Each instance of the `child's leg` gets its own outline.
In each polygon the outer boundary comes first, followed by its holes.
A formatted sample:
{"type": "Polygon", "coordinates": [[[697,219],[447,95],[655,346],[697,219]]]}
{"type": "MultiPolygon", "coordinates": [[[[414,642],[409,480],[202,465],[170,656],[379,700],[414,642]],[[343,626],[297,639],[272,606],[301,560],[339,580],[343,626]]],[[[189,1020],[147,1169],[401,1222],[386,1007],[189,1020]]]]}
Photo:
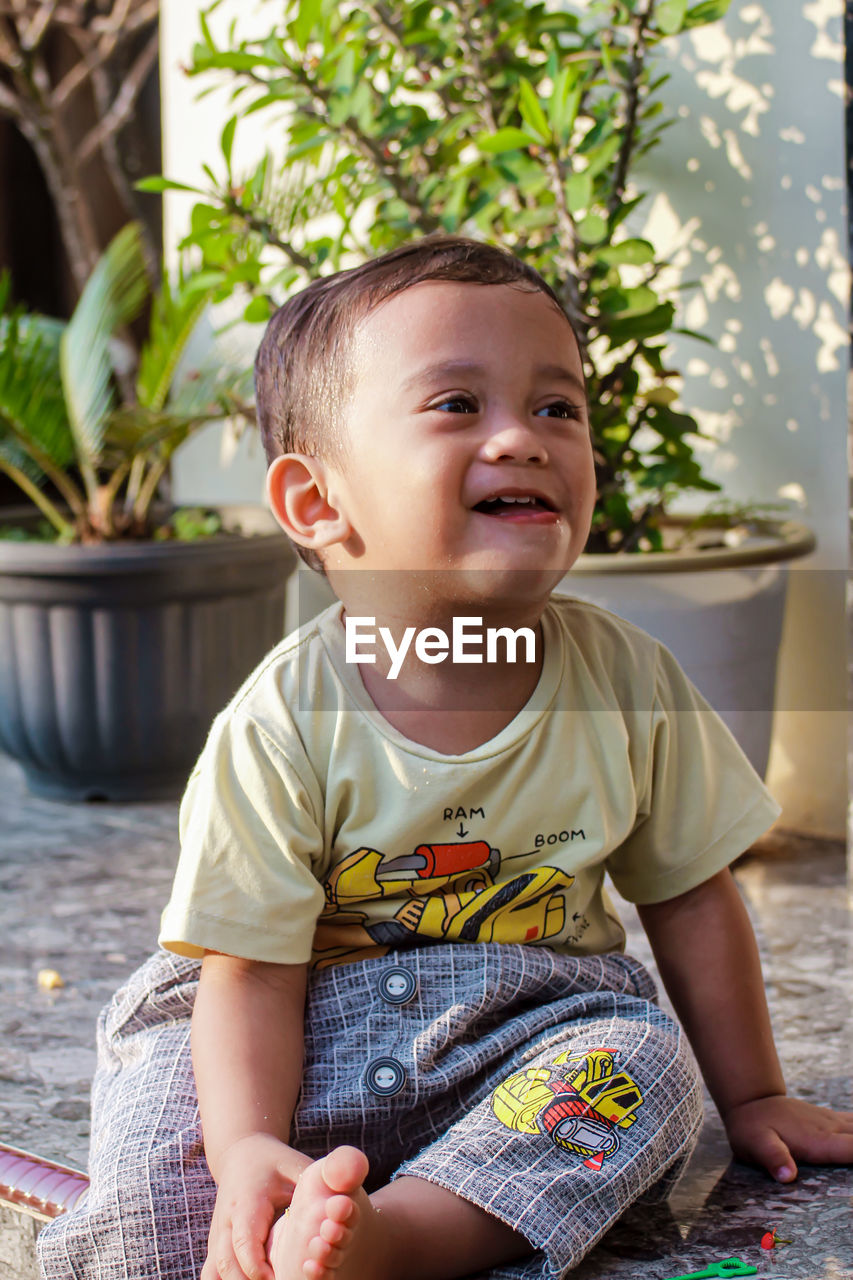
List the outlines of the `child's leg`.
{"type": "Polygon", "coordinates": [[[154,957],[129,980],[102,1014],[98,1026],[98,1068],[93,1087],[90,1162],[91,1190],[81,1206],[47,1225],[37,1237],[43,1280],[196,1280],[206,1257],[207,1236],[216,1190],[204,1159],[189,1044],[190,1015],[198,976],[198,964],[163,954],[154,957]]]}
{"type": "Polygon", "coordinates": [[[630,1205],[692,1149],[703,1111],[695,1064],[681,1032],[658,1008],[636,998],[601,993],[611,1015],[564,1027],[533,1052],[439,1142],[418,1153],[391,1183],[368,1196],[362,1187],[369,1168],[364,1154],[352,1147],[339,1147],[305,1171],[299,1182],[288,1214],[275,1227],[270,1255],[277,1280],[432,1280],[451,1280],[485,1270],[496,1276],[565,1276],[630,1205]]]}
{"type": "Polygon", "coordinates": [[[530,1243],[492,1216],[441,1187],[415,1178],[402,1177],[370,1196],[362,1189],[369,1162],[357,1148],[341,1147],[315,1163],[301,1176],[289,1213],[276,1224],[269,1254],[277,1280],[400,1280],[450,1280],[530,1253],[530,1243]]]}
{"type": "MultiPolygon", "coordinates": [[[[274,1232],[277,1280],[397,1280],[401,1257],[410,1279],[440,1280],[489,1269],[491,1278],[565,1276],[624,1211],[692,1150],[701,1120],[702,1102],[696,1064],[680,1030],[647,998],[653,986],[640,965],[617,956],[565,962],[531,948],[474,948],[437,948],[395,960],[418,976],[418,1000],[387,1016],[378,1003],[369,1010],[373,1052],[393,1051],[408,1072],[405,1090],[362,1112],[356,1101],[373,1077],[356,1028],[336,1037],[337,1080],[332,1091],[307,1092],[298,1119],[306,1135],[337,1118],[338,1140],[362,1147],[429,1122],[432,1134],[414,1145],[417,1154],[397,1169],[393,1181],[367,1197],[361,1189],[365,1162],[351,1150],[317,1162],[303,1177],[306,1190],[274,1232]],[[429,1020],[448,990],[454,993],[453,1013],[429,1020]]],[[[376,986],[379,974],[368,964],[363,972],[348,966],[334,978],[335,1009],[351,1007],[348,986],[376,986]]],[[[318,989],[317,1023],[322,1025],[324,1000],[318,989]]]]}
{"type": "Polygon", "coordinates": [[[400,1176],[427,1180],[479,1206],[528,1240],[537,1253],[518,1269],[507,1254],[490,1276],[562,1277],[568,1274],[626,1210],[693,1150],[704,1112],[698,1070],[682,1031],[651,1003],[615,997],[611,1015],[569,1026],[508,1073],[492,1093],[442,1138],[401,1167],[400,1176]]]}
{"type": "MultiPolygon", "coordinates": [[[[334,968],[312,981],[304,1090],[291,1142],[310,1156],[321,1157],[338,1143],[366,1149],[375,1201],[404,1252],[446,1245],[470,1272],[468,1255],[458,1255],[453,1231],[438,1232],[429,1217],[415,1221],[404,1203],[407,1182],[420,1189],[423,1209],[439,1205],[436,1189],[448,1195],[438,1214],[446,1222],[464,1212],[478,1251],[476,1222],[485,1223],[490,1237],[478,1257],[507,1259],[491,1270],[491,1278],[559,1276],[586,1252],[616,1217],[690,1147],[702,1111],[694,1066],[677,1029],[643,998],[653,991],[640,965],[617,956],[573,960],[538,949],[471,944],[442,946],[334,968]],[[558,1095],[593,1088],[604,1067],[590,1063],[583,1083],[578,1062],[554,1061],[571,1048],[614,1051],[614,1070],[627,1070],[644,1096],[634,1124],[611,1122],[619,1144],[579,1125],[589,1104],[558,1095]],[[406,1005],[385,998],[381,981],[387,965],[405,965],[417,979],[417,994],[406,1005]],[[405,1067],[402,1092],[376,1096],[376,1057],[391,1053],[405,1067]],[[586,1167],[583,1152],[598,1139],[604,1168],[586,1167]],[[509,1229],[497,1254],[492,1253],[491,1219],[509,1229]],[[516,1263],[518,1234],[539,1252],[516,1263]]],[[[47,1225],[39,1237],[42,1276],[55,1280],[197,1280],[205,1254],[216,1189],[204,1160],[189,1046],[189,1025],[199,966],[164,953],[153,958],[118,995],[99,1024],[99,1067],[93,1091],[92,1186],[87,1204],[47,1225]]],[[[430,1266],[429,1280],[460,1274],[439,1261],[430,1266]]],[[[628,1123],[624,1091],[613,1114],[628,1123]]],[[[357,1177],[348,1199],[359,1197],[357,1177]]]]}

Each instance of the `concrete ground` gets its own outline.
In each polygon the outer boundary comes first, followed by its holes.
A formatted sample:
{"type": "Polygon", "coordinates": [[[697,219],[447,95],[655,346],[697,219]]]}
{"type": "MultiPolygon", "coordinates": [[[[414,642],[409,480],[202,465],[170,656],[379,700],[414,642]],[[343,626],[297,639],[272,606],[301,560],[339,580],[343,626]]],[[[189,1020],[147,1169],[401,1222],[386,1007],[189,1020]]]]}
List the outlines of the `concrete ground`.
{"type": "MultiPolygon", "coordinates": [[[[19,767],[0,755],[0,1141],[84,1169],[88,1142],[88,1089],[94,1062],[94,1026],[97,1012],[117,986],[154,947],[159,913],[168,895],[177,847],[177,804],[69,805],[35,798],[27,792],[19,767]],[[48,991],[37,984],[40,969],[56,969],[65,985],[48,991]]],[[[760,1279],[853,1280],[853,1175],[849,1169],[803,1168],[796,1183],[779,1187],[759,1171],[732,1163],[719,1119],[709,1104],[705,1130],[690,1166],[667,1205],[638,1210],[624,1218],[574,1273],[578,1280],[660,1280],[698,1271],[712,1261],[734,1256],[757,1266],[760,1279]],[[794,1243],[770,1254],[759,1249],[761,1233],[773,1227],[794,1243]]],[[[840,842],[813,841],[781,834],[766,842],[762,855],[742,861],[736,875],[757,931],[777,1039],[791,1092],[837,1108],[851,1108],[851,914],[845,890],[844,850],[840,842]]],[[[34,1220],[0,1209],[0,1275],[3,1280],[34,1280],[34,1220]]],[[[625,905],[630,950],[651,965],[648,947],[633,910],[625,905]]]]}

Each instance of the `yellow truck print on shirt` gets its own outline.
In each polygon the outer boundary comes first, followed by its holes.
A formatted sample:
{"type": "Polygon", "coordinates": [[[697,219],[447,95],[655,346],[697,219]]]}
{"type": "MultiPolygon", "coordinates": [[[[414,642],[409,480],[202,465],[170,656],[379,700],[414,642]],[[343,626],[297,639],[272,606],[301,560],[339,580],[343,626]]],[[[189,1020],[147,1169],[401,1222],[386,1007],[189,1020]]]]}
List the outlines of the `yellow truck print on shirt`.
{"type": "Polygon", "coordinates": [[[530,1068],[509,1077],[498,1086],[490,1100],[493,1113],[506,1127],[520,1132],[547,1136],[559,1148],[584,1157],[583,1163],[590,1168],[599,1170],[604,1160],[617,1150],[620,1144],[618,1129],[628,1129],[636,1120],[636,1109],[643,1104],[642,1093],[628,1073],[615,1070],[616,1051],[605,1048],[562,1053],[548,1066],[530,1068]]]}
{"type": "Polygon", "coordinates": [[[544,865],[500,879],[501,853],[483,840],[419,845],[408,854],[389,856],[370,848],[357,849],[338,862],[324,882],[326,905],[318,923],[314,942],[315,966],[382,953],[378,948],[404,947],[438,942],[542,942],[561,933],[567,920],[564,894],[575,878],[556,867],[544,865]],[[381,900],[387,901],[394,914],[370,913],[364,908],[381,900]]]}

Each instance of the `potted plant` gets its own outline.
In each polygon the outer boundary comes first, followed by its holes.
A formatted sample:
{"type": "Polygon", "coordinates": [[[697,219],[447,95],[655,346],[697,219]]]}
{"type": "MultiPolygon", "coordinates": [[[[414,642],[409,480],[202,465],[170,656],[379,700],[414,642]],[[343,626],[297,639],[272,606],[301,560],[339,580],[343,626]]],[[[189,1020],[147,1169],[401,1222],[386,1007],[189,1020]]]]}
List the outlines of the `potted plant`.
{"type": "Polygon", "coordinates": [[[50,320],[10,306],[8,279],[0,290],[0,471],[15,482],[30,504],[0,537],[0,747],[21,762],[33,791],[60,798],[144,799],[175,795],[183,785],[214,715],[283,630],[285,580],[295,560],[286,539],[262,509],[173,512],[163,502],[162,487],[174,449],[203,423],[245,409],[246,372],[225,367],[178,372],[179,361],[211,294],[204,277],[187,271],[164,283],[153,299],[148,336],[134,368],[132,346],[118,336],[138,315],[149,293],[140,228],[131,223],[114,238],[88,278],[70,322],[50,320]]]}
{"type": "Polygon", "coordinates": [[[632,0],[555,8],[525,0],[452,0],[447,4],[290,0],[260,17],[257,37],[217,39],[211,7],[204,11],[189,73],[228,79],[235,110],[221,132],[221,173],[206,170],[210,185],[204,191],[165,178],[146,181],[148,191],[179,187],[197,194],[186,242],[199,248],[220,297],[244,293],[246,321],[263,321],[292,287],[420,235],[443,230],[486,238],[531,263],[556,290],[576,328],[586,369],[599,496],[587,551],[564,585],[573,594],[591,593],[664,638],[737,732],[760,771],[766,764],[785,571],[775,566],[814,547],[810,533],[789,521],[761,521],[760,537],[741,513],[718,507],[716,532],[703,528],[690,549],[666,513],[680,493],[720,489],[703,474],[693,446],[702,433],[694,417],[679,404],[679,373],[667,359],[668,334],[690,332],[679,325],[679,293],[664,257],[649,240],[631,233],[632,216],[644,198],[635,171],[671,125],[657,92],[666,79],[649,59],[661,39],[721,18],[730,0],[632,0]],[[239,117],[258,110],[273,122],[283,150],[245,168],[234,161],[239,117]],[[713,681],[713,670],[730,672],[733,663],[743,668],[753,703],[743,708],[738,691],[713,681]],[[745,619],[734,623],[719,612],[730,596],[752,600],[745,619]],[[733,626],[742,651],[728,658],[721,650],[733,626]],[[712,637],[716,652],[698,657],[696,636],[712,637]],[[651,596],[653,576],[664,569],[663,590],[651,596]],[[700,619],[684,629],[691,597],[700,619]],[[756,617],[771,625],[769,637],[754,631],[756,617]],[[762,665],[761,693],[756,693],[756,664],[762,665]]]}

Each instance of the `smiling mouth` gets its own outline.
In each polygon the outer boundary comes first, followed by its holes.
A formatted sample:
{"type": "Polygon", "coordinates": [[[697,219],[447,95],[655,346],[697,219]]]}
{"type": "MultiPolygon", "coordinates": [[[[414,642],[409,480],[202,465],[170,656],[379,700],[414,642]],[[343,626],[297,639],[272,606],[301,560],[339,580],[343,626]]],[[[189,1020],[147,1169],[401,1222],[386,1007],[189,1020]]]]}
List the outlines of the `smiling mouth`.
{"type": "Polygon", "coordinates": [[[487,499],[476,504],[473,510],[481,514],[506,519],[528,519],[534,517],[554,517],[556,513],[554,508],[546,499],[532,495],[524,496],[513,496],[505,495],[487,499]]]}

